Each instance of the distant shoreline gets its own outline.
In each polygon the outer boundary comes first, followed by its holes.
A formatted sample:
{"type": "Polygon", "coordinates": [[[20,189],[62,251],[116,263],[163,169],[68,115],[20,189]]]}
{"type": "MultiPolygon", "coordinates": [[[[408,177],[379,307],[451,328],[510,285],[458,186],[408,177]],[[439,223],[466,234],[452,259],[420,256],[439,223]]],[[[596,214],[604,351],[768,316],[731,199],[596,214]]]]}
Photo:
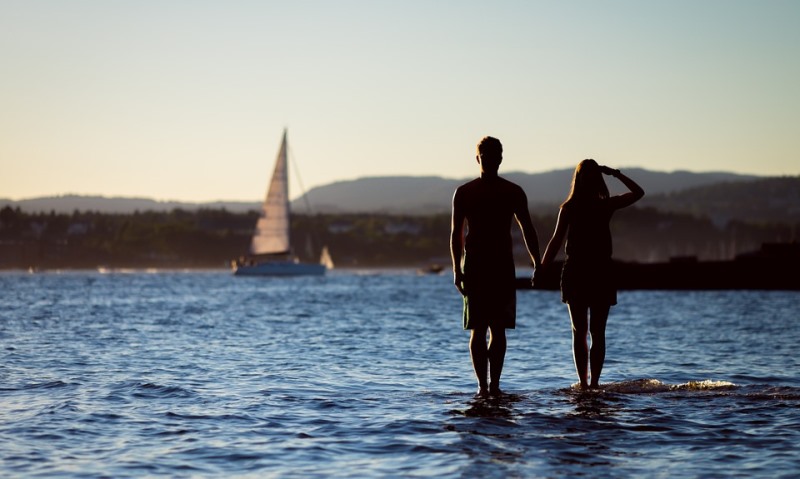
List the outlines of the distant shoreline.
{"type": "MultiPolygon", "coordinates": [[[[99,267],[95,268],[81,267],[73,268],[0,268],[0,274],[16,273],[21,274],[59,274],[86,273],[109,274],[149,274],[172,273],[199,273],[206,272],[210,273],[225,272],[231,272],[231,268],[221,267],[120,267],[107,268],[99,267]]],[[[419,266],[411,265],[407,266],[375,266],[353,267],[342,267],[329,270],[327,274],[336,274],[336,272],[357,273],[362,271],[372,273],[384,271],[389,272],[404,272],[417,273],[419,266]]],[[[439,277],[447,273],[438,273],[439,277]]],[[[427,274],[432,277],[437,274],[427,274]]]]}

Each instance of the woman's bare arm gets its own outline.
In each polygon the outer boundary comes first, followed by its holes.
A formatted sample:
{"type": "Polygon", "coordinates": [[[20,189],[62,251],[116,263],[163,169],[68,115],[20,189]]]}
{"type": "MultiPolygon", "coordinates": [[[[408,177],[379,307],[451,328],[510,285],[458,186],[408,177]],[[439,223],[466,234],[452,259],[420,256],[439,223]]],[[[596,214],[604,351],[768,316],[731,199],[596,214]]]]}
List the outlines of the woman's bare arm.
{"type": "Polygon", "coordinates": [[[610,198],[615,209],[620,209],[631,205],[642,198],[644,195],[644,190],[635,181],[623,174],[620,170],[612,169],[606,166],[601,166],[602,173],[615,177],[629,189],[629,192],[610,198]]]}
{"type": "Polygon", "coordinates": [[[565,237],[568,225],[568,219],[563,206],[559,211],[555,230],[546,248],[541,261],[542,265],[548,265],[554,261],[562,244],[565,237]]]}

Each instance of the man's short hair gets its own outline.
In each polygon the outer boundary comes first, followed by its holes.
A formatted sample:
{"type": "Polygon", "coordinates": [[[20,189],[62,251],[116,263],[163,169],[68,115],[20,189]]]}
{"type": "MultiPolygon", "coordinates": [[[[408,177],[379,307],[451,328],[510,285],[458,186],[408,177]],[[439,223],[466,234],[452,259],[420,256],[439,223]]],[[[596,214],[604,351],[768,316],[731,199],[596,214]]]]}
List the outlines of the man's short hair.
{"type": "Polygon", "coordinates": [[[487,153],[492,154],[492,153],[500,155],[502,154],[503,148],[501,142],[496,138],[489,136],[484,136],[480,141],[477,146],[477,151],[478,155],[482,155],[487,153]]]}

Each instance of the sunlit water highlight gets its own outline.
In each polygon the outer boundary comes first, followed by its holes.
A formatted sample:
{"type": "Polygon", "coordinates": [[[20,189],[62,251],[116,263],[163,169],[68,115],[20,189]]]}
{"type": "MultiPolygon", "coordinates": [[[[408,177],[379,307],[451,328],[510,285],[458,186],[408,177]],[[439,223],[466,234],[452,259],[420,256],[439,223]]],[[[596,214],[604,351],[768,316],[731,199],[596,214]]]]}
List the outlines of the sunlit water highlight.
{"type": "Polygon", "coordinates": [[[507,394],[499,399],[478,399],[460,316],[461,301],[447,276],[423,276],[397,271],[362,273],[337,271],[325,277],[285,279],[235,278],[225,272],[97,274],[92,273],[0,274],[0,476],[11,477],[479,477],[794,477],[800,469],[800,408],[798,293],[749,291],[695,292],[622,292],[609,320],[607,361],[600,392],[582,393],[575,389],[567,313],[556,292],[518,291],[518,328],[510,333],[503,387],[507,394]]]}

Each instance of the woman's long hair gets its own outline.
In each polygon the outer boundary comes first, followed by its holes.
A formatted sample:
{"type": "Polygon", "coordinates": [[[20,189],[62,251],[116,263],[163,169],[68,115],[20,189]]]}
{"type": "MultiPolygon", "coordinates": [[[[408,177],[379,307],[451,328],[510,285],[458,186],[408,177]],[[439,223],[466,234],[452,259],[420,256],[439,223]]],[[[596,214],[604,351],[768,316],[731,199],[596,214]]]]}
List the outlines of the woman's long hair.
{"type": "Polygon", "coordinates": [[[578,164],[574,172],[570,193],[562,205],[579,203],[584,204],[609,197],[609,191],[603,177],[600,167],[596,161],[592,159],[585,159],[578,164]]]}

